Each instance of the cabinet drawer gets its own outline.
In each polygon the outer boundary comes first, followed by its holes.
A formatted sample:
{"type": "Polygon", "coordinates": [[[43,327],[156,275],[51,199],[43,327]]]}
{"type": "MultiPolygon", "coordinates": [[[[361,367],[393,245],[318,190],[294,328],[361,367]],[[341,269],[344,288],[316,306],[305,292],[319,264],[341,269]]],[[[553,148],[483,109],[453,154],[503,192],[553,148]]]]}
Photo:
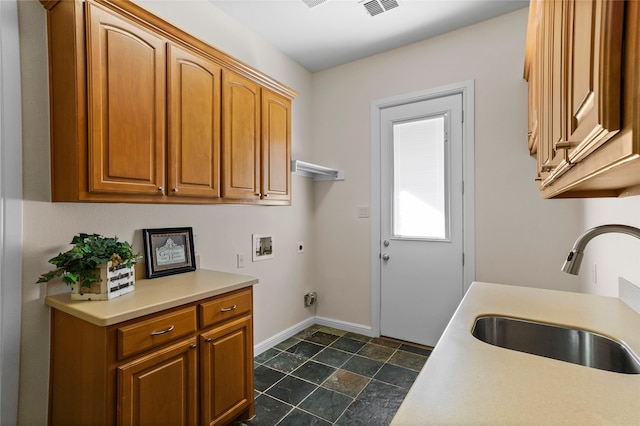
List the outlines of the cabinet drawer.
{"type": "Polygon", "coordinates": [[[203,303],[199,305],[200,315],[200,322],[201,328],[206,327],[251,311],[252,301],[252,295],[251,290],[244,290],[233,294],[225,295],[208,302],[203,303]]]}
{"type": "Polygon", "coordinates": [[[118,328],[117,332],[118,346],[118,358],[122,359],[134,354],[141,352],[173,340],[179,337],[195,332],[197,328],[195,306],[182,310],[162,315],[130,325],[118,328]]]}

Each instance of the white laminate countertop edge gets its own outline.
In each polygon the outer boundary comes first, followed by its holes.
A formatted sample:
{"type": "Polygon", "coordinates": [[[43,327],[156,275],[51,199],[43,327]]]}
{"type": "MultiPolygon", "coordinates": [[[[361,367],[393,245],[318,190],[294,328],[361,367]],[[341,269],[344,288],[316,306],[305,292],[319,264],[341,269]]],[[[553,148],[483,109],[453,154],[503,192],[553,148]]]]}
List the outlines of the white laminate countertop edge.
{"type": "Polygon", "coordinates": [[[640,355],[640,315],[617,298],[489,283],[474,282],[467,293],[392,421],[394,426],[433,424],[513,424],[640,425],[640,375],[613,373],[493,346],[475,339],[470,333],[476,317],[486,314],[495,314],[560,324],[587,329],[624,342],[636,353],[640,355]]]}
{"type": "Polygon", "coordinates": [[[258,283],[258,279],[250,276],[202,269],[191,272],[150,279],[136,280],[136,288],[133,292],[105,301],[87,301],[71,300],[70,293],[64,293],[45,297],[45,303],[49,306],[99,326],[107,326],[157,312],[254,285],[258,283]]]}

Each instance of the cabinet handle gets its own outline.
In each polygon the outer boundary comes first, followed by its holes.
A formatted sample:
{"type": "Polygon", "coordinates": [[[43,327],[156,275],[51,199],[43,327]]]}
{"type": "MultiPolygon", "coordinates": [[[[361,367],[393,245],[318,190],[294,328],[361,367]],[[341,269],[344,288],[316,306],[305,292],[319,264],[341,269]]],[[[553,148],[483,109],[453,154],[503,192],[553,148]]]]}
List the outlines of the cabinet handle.
{"type": "Polygon", "coordinates": [[[177,193],[179,190],[180,189],[176,187],[171,190],[175,193],[177,193]]]}
{"type": "Polygon", "coordinates": [[[220,312],[227,312],[235,310],[237,307],[238,306],[234,304],[232,307],[226,308],[221,308],[220,312]]]}
{"type": "Polygon", "coordinates": [[[195,344],[191,344],[190,349],[196,349],[197,347],[197,345],[195,344]]]}
{"type": "Polygon", "coordinates": [[[151,333],[152,336],[165,334],[166,333],[170,332],[175,328],[174,325],[171,325],[170,327],[164,330],[159,331],[155,331],[151,333]]]}
{"type": "Polygon", "coordinates": [[[264,194],[263,197],[266,198],[270,195],[268,194],[264,194]]]}
{"type": "Polygon", "coordinates": [[[262,194],[258,192],[259,193],[255,193],[253,194],[259,197],[263,196],[262,195],[262,194]]]}
{"type": "Polygon", "coordinates": [[[573,148],[576,144],[572,142],[565,141],[563,142],[558,142],[554,143],[554,149],[557,150],[567,148],[573,148]]]}
{"type": "Polygon", "coordinates": [[[212,338],[207,338],[206,337],[205,342],[208,343],[212,342],[212,338]]]}
{"type": "Polygon", "coordinates": [[[164,192],[164,188],[165,187],[162,186],[158,187],[158,191],[162,192],[163,190],[164,192]]]}

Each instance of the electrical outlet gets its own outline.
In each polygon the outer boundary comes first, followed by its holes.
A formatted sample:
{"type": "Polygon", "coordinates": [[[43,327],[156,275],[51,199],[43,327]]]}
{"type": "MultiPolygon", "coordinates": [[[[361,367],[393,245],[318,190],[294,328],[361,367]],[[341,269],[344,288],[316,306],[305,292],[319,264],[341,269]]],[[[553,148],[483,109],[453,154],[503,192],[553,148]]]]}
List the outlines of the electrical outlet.
{"type": "Polygon", "coordinates": [[[358,209],[358,217],[361,218],[369,218],[369,206],[359,206],[358,209]]]}
{"type": "Polygon", "coordinates": [[[237,254],[237,268],[244,268],[245,266],[245,258],[244,254],[237,254]]]}
{"type": "Polygon", "coordinates": [[[302,241],[298,242],[297,241],[296,248],[296,252],[299,253],[304,253],[304,242],[300,242],[302,241]]]}

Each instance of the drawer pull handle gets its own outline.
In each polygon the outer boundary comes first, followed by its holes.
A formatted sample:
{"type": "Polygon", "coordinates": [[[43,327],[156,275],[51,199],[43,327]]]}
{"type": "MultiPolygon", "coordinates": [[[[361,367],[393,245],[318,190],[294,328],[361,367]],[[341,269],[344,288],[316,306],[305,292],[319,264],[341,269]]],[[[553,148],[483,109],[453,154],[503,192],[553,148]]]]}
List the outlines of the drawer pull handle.
{"type": "Polygon", "coordinates": [[[219,311],[223,312],[227,312],[235,310],[237,307],[238,306],[234,304],[232,307],[227,308],[223,308],[219,311]]]}
{"type": "Polygon", "coordinates": [[[207,338],[206,337],[205,342],[208,343],[212,342],[212,338],[207,338]]]}
{"type": "Polygon", "coordinates": [[[164,330],[159,331],[155,331],[151,333],[152,336],[165,334],[166,333],[170,332],[175,329],[174,325],[171,325],[170,327],[164,330]]]}

